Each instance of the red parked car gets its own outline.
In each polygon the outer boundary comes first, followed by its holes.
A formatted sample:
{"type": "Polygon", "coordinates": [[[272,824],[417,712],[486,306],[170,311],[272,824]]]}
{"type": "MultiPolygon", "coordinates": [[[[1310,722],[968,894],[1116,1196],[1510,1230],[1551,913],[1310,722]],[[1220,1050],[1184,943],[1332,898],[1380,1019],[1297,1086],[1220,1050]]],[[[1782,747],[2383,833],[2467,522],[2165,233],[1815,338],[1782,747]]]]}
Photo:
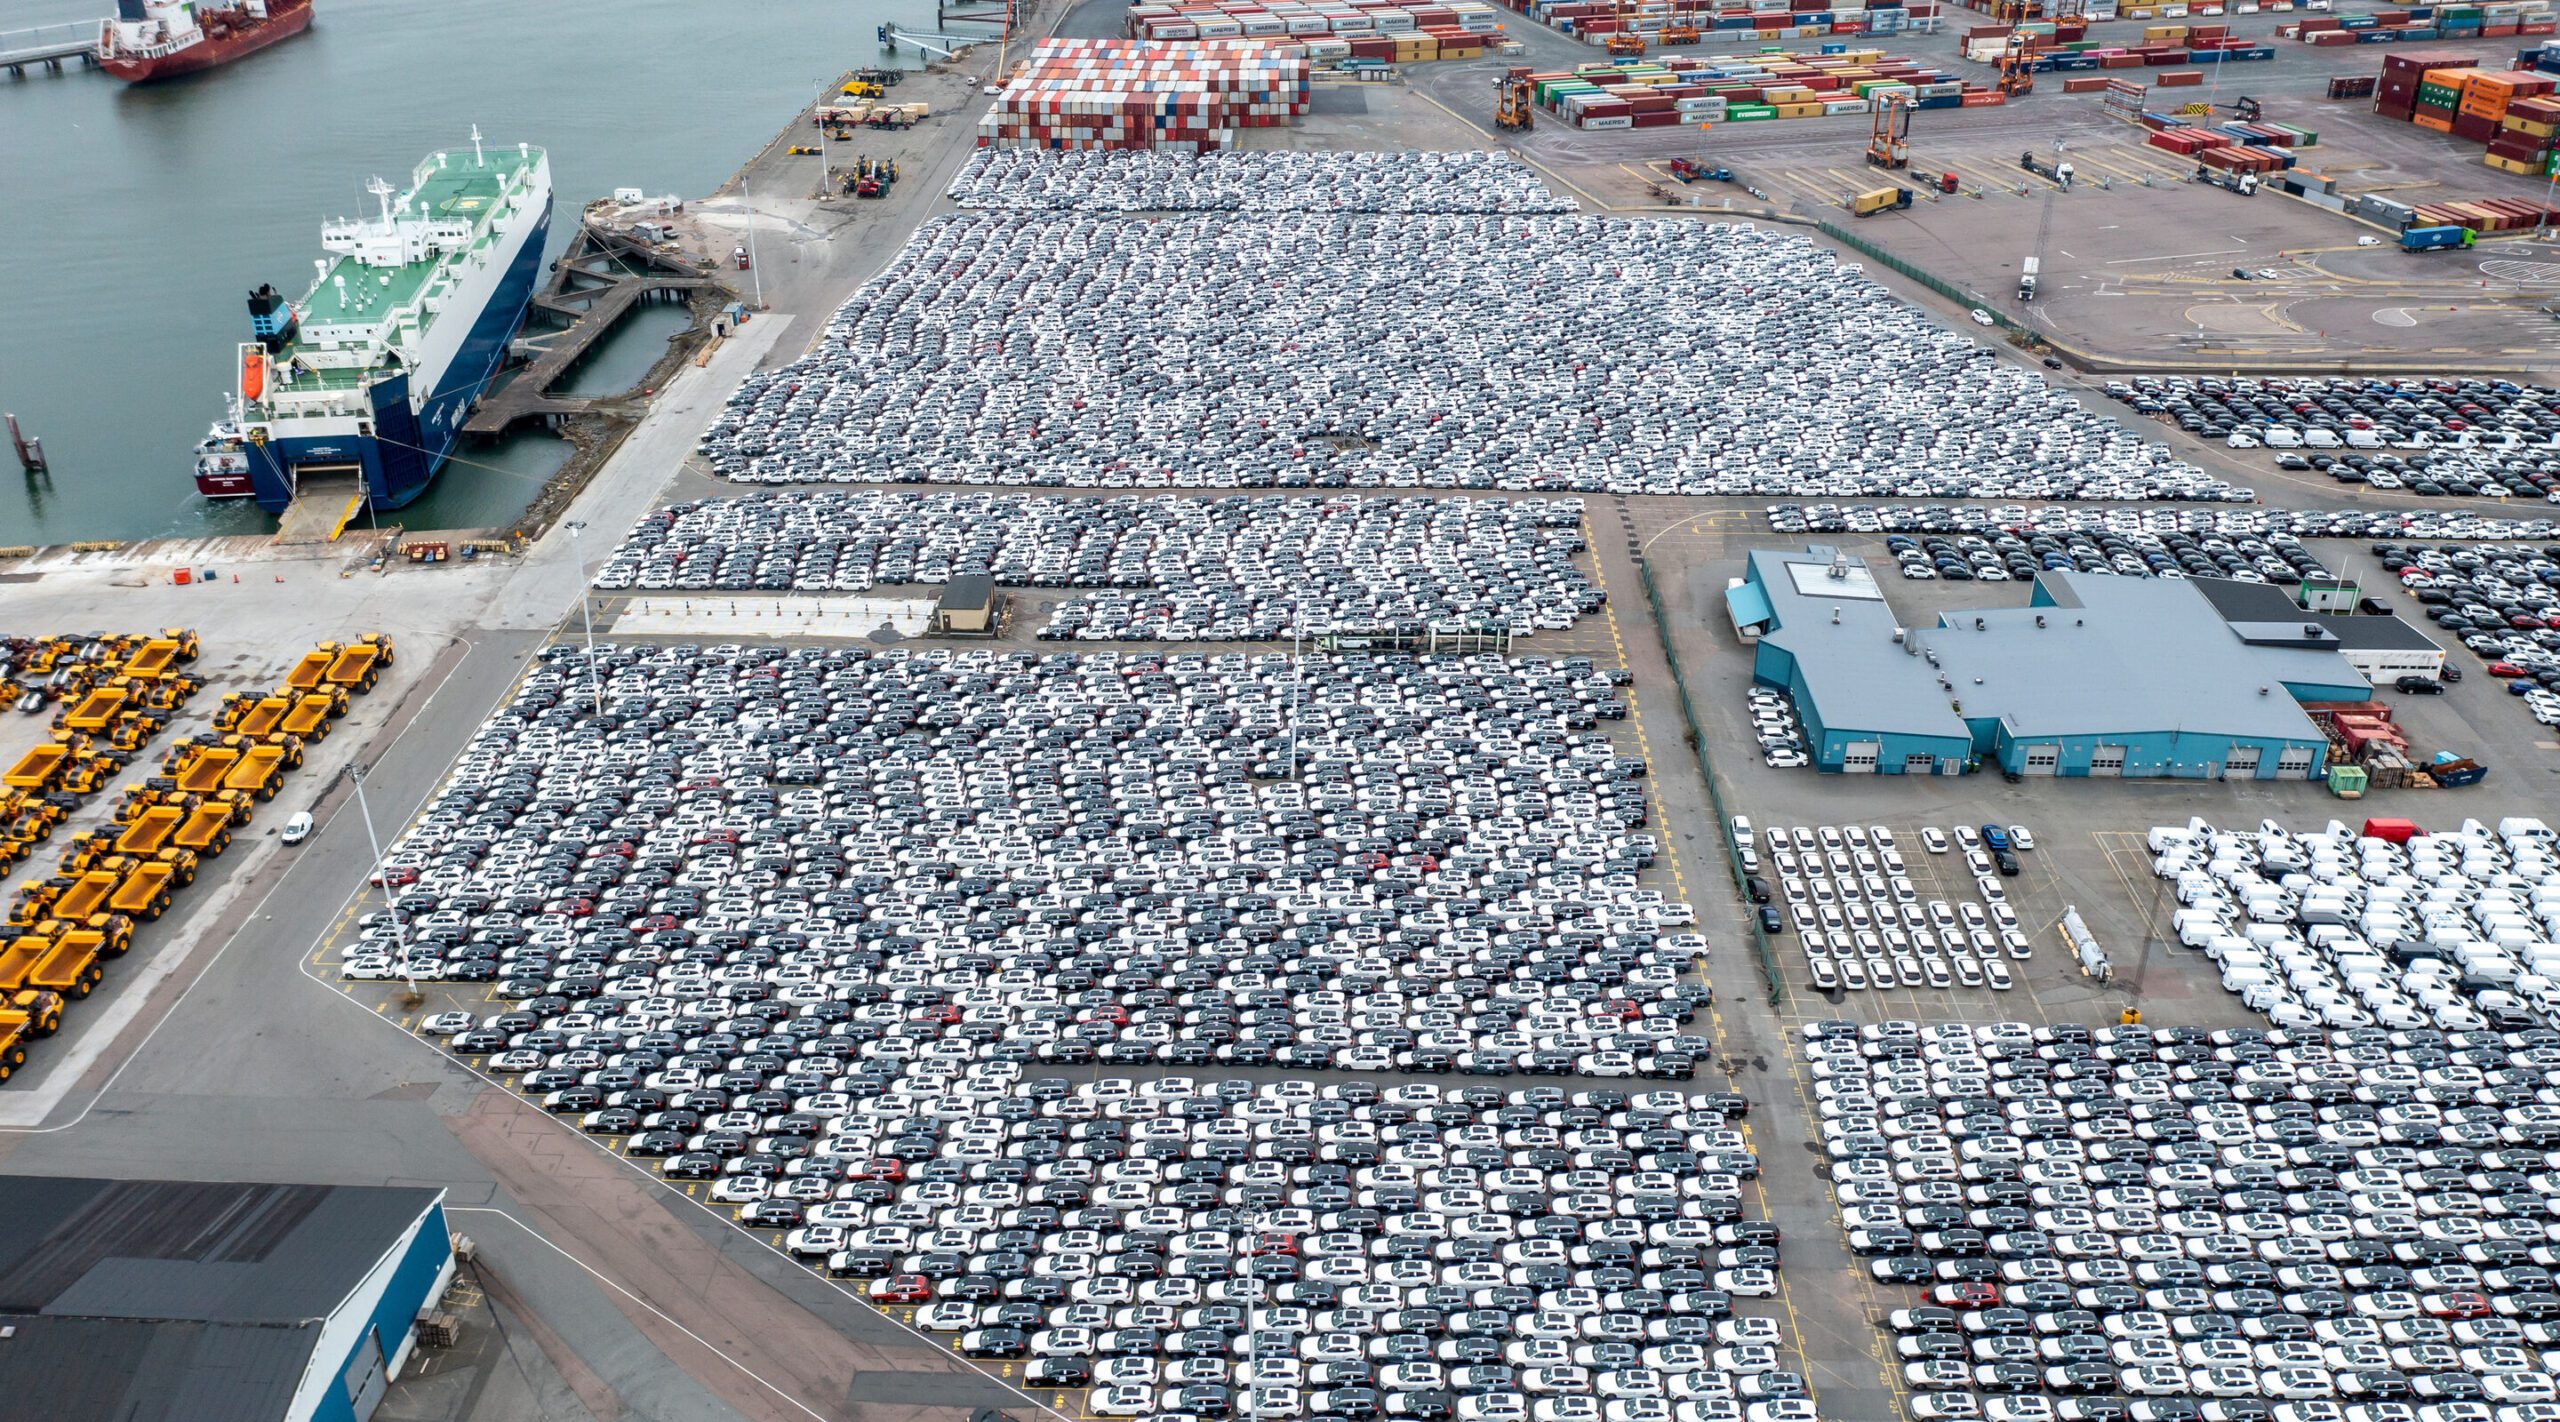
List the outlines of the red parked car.
{"type": "Polygon", "coordinates": [[[875,1281],[869,1288],[868,1295],[874,1303],[887,1305],[929,1302],[932,1294],[931,1282],[922,1274],[901,1274],[875,1281]]]}

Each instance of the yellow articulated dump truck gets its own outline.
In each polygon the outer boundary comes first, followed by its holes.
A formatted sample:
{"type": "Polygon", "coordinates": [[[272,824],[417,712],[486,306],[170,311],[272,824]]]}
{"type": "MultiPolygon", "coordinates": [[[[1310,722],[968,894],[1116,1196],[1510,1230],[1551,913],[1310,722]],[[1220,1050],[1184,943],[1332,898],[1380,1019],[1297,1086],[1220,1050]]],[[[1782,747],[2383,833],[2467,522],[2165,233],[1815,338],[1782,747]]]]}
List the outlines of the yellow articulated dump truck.
{"type": "Polygon", "coordinates": [[[283,773],[301,760],[298,741],[253,746],[240,755],[222,782],[222,790],[246,792],[261,800],[272,799],[280,785],[283,773]]]}
{"type": "Polygon", "coordinates": [[[268,696],[249,705],[230,729],[239,733],[255,737],[263,737],[276,730],[292,709],[293,703],[284,697],[268,696]]]}
{"type": "Polygon", "coordinates": [[[55,917],[73,920],[82,920],[102,911],[120,881],[121,876],[111,871],[93,870],[77,877],[52,904],[52,912],[55,917]]]}
{"type": "Polygon", "coordinates": [[[154,854],[166,846],[186,816],[184,810],[174,805],[158,804],[147,808],[128,825],[116,841],[116,850],[121,853],[145,855],[154,854]]]}
{"type": "Polygon", "coordinates": [[[152,860],[129,869],[108,902],[111,910],[146,922],[155,920],[167,910],[172,900],[177,874],[176,866],[169,861],[152,860]]]}
{"type": "Polygon", "coordinates": [[[222,789],[226,778],[240,758],[240,753],[226,747],[206,747],[197,749],[183,760],[174,773],[178,790],[193,795],[206,795],[222,789]]]}
{"type": "Polygon", "coordinates": [[[232,835],[233,808],[224,801],[208,801],[195,806],[174,836],[177,845],[201,857],[217,856],[229,847],[232,835]]]}
{"type": "Polygon", "coordinates": [[[371,632],[339,651],[328,667],[326,679],[330,684],[341,686],[358,693],[369,692],[377,683],[381,674],[393,661],[393,642],[387,635],[371,632]]]}

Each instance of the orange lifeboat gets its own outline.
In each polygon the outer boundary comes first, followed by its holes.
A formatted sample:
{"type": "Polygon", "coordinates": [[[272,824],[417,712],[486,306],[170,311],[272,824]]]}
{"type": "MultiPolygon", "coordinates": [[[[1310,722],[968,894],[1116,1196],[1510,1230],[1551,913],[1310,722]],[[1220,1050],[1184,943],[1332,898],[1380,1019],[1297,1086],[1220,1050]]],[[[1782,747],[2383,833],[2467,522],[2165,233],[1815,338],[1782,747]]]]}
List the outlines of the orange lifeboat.
{"type": "Polygon", "coordinates": [[[243,350],[240,383],[241,394],[244,400],[253,401],[259,400],[263,395],[267,366],[267,357],[263,351],[253,347],[243,350]]]}

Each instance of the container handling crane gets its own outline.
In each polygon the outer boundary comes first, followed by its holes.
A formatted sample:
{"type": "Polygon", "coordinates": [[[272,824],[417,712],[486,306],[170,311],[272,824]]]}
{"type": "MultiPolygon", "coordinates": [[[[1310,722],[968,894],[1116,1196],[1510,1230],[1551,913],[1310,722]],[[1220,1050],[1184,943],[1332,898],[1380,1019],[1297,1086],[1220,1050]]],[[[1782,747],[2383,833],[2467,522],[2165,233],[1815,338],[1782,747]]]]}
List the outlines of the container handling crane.
{"type": "Polygon", "coordinates": [[[1871,137],[1866,157],[1869,164],[1888,171],[1904,170],[1908,164],[1907,147],[1912,109],[1907,97],[1897,94],[1887,96],[1873,107],[1871,137]]]}
{"type": "Polygon", "coordinates": [[[1530,132],[1535,124],[1529,68],[1514,68],[1495,80],[1497,103],[1494,123],[1498,130],[1510,133],[1530,132]]]}
{"type": "Polygon", "coordinates": [[[2005,97],[2016,97],[2032,92],[2034,86],[2033,69],[2035,58],[2024,31],[2014,31],[1995,61],[1997,76],[1996,91],[2005,97]]]}

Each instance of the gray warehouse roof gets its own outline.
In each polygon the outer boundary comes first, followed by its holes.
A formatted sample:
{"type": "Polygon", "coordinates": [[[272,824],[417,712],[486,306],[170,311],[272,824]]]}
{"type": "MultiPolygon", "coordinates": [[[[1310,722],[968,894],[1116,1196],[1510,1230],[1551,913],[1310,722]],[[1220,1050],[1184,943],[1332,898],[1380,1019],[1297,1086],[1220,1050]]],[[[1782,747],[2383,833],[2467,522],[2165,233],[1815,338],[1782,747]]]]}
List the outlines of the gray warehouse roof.
{"type": "Polygon", "coordinates": [[[1791,653],[1823,727],[1835,730],[1970,740],[1970,731],[1949,707],[1950,693],[1938,685],[1940,673],[1894,637],[1899,625],[1868,570],[1858,560],[1836,558],[1834,549],[1817,545],[1798,552],[1759,550],[1748,555],[1754,577],[1766,593],[1778,627],[1762,636],[1763,643],[1791,653]]]}
{"type": "Polygon", "coordinates": [[[2329,643],[2320,647],[2246,642],[2191,582],[2048,571],[2036,581],[2053,606],[1950,613],[1924,639],[1949,672],[1968,715],[1999,716],[2013,738],[2177,731],[2256,739],[2321,740],[2286,687],[2363,688],[2366,684],[2329,643]]]}
{"type": "Polygon", "coordinates": [[[2226,579],[2193,579],[2191,584],[2248,640],[2260,640],[2251,630],[2259,625],[2271,630],[2301,623],[2319,627],[2340,650],[2403,651],[2435,651],[2439,646],[2421,630],[2396,616],[2309,613],[2295,604],[2291,596],[2277,586],[2226,579]]]}
{"type": "Polygon", "coordinates": [[[0,1324],[15,1331],[0,1343],[0,1398],[46,1399],[49,1416],[113,1418],[126,1422],[283,1417],[324,1324],[440,1194],[424,1189],[0,1176],[0,1324]]]}
{"type": "Polygon", "coordinates": [[[987,609],[993,596],[994,582],[989,574],[970,573],[953,576],[945,587],[938,606],[946,611],[981,611],[987,609]]]}

